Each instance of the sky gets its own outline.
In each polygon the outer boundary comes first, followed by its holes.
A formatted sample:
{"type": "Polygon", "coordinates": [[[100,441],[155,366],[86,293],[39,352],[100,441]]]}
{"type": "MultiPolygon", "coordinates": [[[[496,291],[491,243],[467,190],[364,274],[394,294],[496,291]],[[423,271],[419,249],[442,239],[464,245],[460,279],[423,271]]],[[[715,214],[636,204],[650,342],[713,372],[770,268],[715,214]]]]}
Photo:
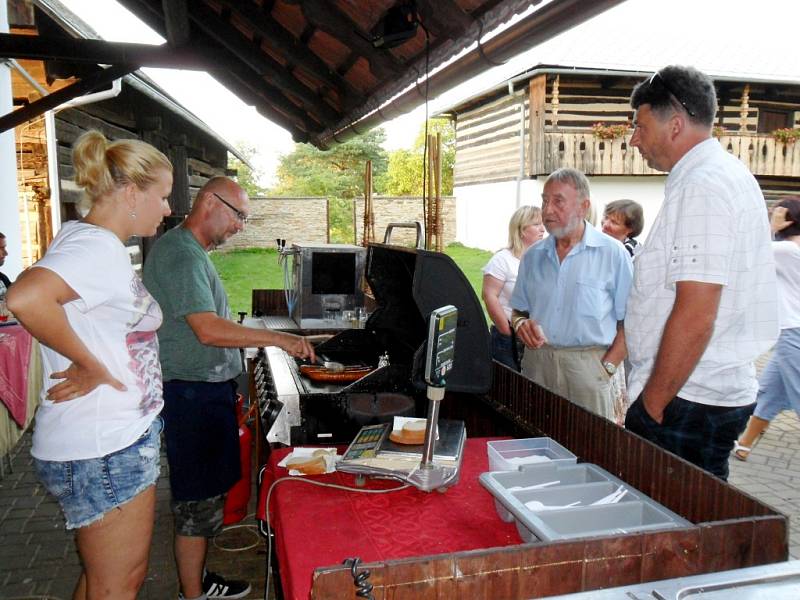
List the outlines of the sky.
{"type": "MultiPolygon", "coordinates": [[[[776,13],[785,23],[797,23],[800,18],[800,3],[777,0],[761,0],[756,11],[751,0],[671,0],[668,4],[650,0],[628,0],[584,24],[518,56],[430,100],[429,113],[434,113],[498,84],[536,64],[591,64],[600,68],[623,69],[633,66],[645,72],[661,68],[665,54],[673,63],[705,65],[712,72],[723,74],[733,65],[732,73],[789,73],[792,81],[800,77],[800,63],[792,35],[775,33],[776,13]],[[759,37],[760,52],[747,51],[748,44],[739,43],[741,35],[759,37]],[[632,32],[651,41],[632,49],[628,42],[632,32]]],[[[143,68],[146,74],[231,144],[238,145],[243,142],[255,148],[258,156],[253,165],[262,173],[261,185],[272,186],[279,156],[291,152],[294,144],[288,132],[264,118],[204,72],[143,68]]],[[[114,0],[60,0],[107,40],[159,44],[165,41],[114,0]]],[[[425,108],[421,107],[382,125],[387,134],[386,150],[410,148],[424,120],[425,108]]]]}

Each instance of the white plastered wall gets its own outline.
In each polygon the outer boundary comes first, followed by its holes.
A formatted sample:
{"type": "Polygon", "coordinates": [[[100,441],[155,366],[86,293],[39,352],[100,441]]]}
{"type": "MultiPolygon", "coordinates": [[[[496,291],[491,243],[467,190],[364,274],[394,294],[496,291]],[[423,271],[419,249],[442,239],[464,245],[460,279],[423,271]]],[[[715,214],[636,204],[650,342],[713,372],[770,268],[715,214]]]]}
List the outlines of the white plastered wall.
{"type": "Polygon", "coordinates": [[[517,181],[472,185],[455,188],[456,206],[457,240],[466,246],[495,251],[507,245],[509,219],[518,206],[528,204],[541,206],[540,189],[540,182],[535,180],[521,180],[519,184],[519,205],[517,201],[517,181]]]}

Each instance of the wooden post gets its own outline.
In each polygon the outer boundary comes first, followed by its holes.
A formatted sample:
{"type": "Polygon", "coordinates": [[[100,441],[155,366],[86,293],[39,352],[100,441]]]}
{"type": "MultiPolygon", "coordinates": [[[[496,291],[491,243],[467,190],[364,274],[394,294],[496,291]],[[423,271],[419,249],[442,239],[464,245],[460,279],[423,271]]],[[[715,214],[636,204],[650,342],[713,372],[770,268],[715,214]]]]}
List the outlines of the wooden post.
{"type": "Polygon", "coordinates": [[[741,99],[740,108],[740,114],[739,131],[743,132],[747,131],[747,122],[749,114],[749,103],[750,85],[746,84],[743,91],[741,99]]]}
{"type": "Polygon", "coordinates": [[[560,75],[556,75],[553,85],[552,94],[551,106],[552,120],[552,125],[553,129],[557,129],[558,125],[559,97],[559,93],[560,75]]]}
{"type": "Polygon", "coordinates": [[[434,169],[435,193],[434,236],[435,234],[435,249],[439,252],[443,251],[442,203],[441,192],[441,154],[442,144],[441,133],[437,132],[435,139],[434,169]]]}
{"type": "Polygon", "coordinates": [[[188,155],[187,150],[185,145],[175,145],[170,148],[169,155],[170,160],[173,166],[173,187],[171,193],[171,207],[174,215],[179,216],[187,216],[191,208],[192,203],[189,190],[188,155]]]}
{"type": "Polygon", "coordinates": [[[367,160],[365,170],[364,196],[365,198],[363,219],[362,246],[366,247],[370,243],[375,241],[375,220],[373,206],[373,189],[372,166],[371,160],[367,160]]]}
{"type": "Polygon", "coordinates": [[[427,198],[427,213],[424,220],[425,228],[425,249],[432,250],[434,214],[435,210],[434,206],[432,172],[432,156],[434,152],[433,143],[433,135],[427,134],[427,146],[428,150],[425,163],[426,175],[426,187],[425,194],[427,198]]]}
{"type": "Polygon", "coordinates": [[[536,175],[544,172],[544,144],[546,120],[546,74],[535,76],[530,82],[529,87],[529,152],[528,175],[536,175]]]}

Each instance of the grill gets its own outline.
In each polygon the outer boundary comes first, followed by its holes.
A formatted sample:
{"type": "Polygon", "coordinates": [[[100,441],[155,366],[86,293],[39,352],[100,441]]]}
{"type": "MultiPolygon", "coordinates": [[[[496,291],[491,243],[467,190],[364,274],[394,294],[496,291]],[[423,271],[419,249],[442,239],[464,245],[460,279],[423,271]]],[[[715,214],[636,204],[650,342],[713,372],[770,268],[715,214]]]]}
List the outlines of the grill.
{"type": "Polygon", "coordinates": [[[449,257],[440,253],[373,243],[368,249],[365,277],[375,298],[376,307],[363,329],[346,329],[315,348],[319,358],[352,367],[369,367],[372,371],[355,381],[339,382],[313,381],[301,374],[302,363],[275,347],[258,350],[253,371],[255,391],[260,396],[262,429],[268,442],[295,445],[314,443],[335,444],[348,443],[363,425],[389,420],[393,416],[425,416],[426,402],[422,377],[428,316],[432,310],[449,303],[459,309],[455,367],[448,376],[448,391],[478,394],[486,393],[491,386],[490,340],[482,308],[466,277],[449,257]]]}

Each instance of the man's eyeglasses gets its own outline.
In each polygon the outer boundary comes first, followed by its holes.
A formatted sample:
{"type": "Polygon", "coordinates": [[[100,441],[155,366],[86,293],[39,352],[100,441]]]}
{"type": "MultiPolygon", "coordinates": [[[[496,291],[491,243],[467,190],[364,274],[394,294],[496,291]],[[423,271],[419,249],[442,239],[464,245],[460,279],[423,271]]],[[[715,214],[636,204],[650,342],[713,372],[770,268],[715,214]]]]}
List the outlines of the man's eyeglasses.
{"type": "Polygon", "coordinates": [[[657,82],[681,104],[686,111],[691,117],[695,117],[696,115],[694,111],[690,109],[686,102],[681,96],[677,94],[673,88],[661,74],[657,70],[650,78],[648,83],[651,87],[657,82]]]}
{"type": "Polygon", "coordinates": [[[244,224],[246,224],[249,218],[247,214],[238,209],[223,198],[218,194],[216,192],[212,192],[212,194],[235,213],[238,220],[244,224]]]}

